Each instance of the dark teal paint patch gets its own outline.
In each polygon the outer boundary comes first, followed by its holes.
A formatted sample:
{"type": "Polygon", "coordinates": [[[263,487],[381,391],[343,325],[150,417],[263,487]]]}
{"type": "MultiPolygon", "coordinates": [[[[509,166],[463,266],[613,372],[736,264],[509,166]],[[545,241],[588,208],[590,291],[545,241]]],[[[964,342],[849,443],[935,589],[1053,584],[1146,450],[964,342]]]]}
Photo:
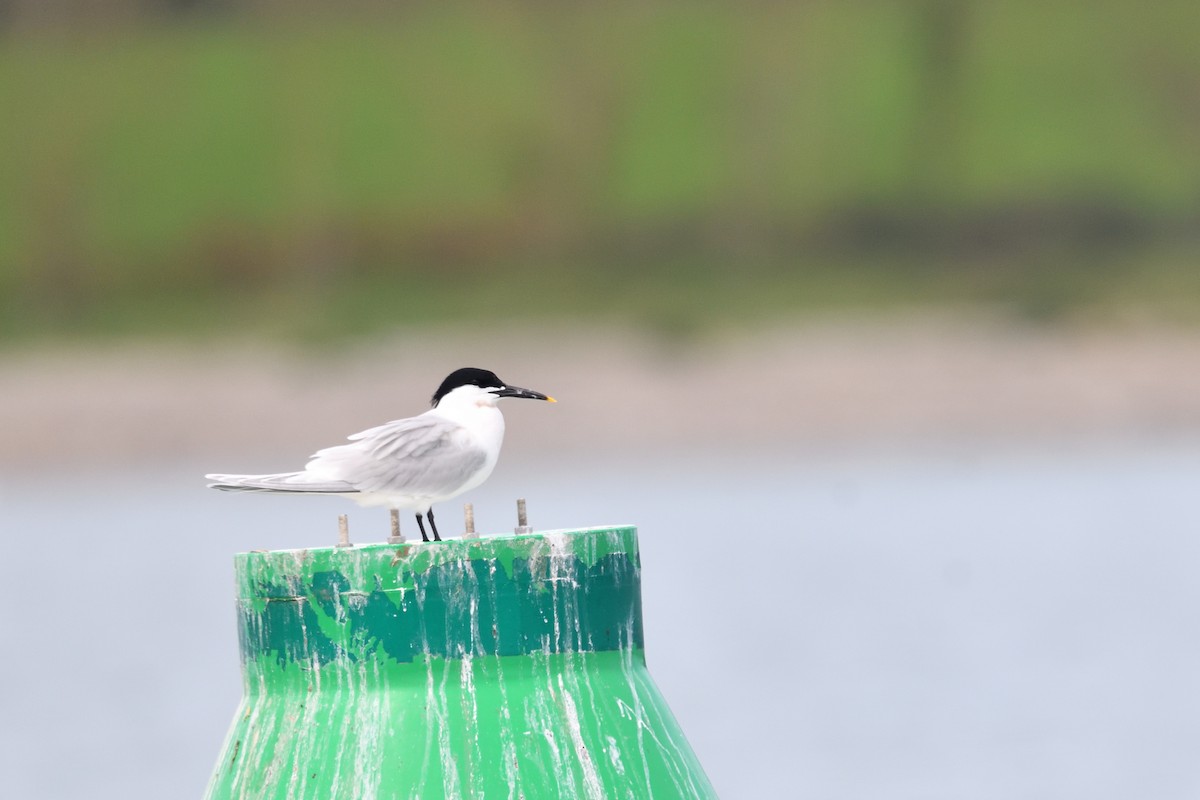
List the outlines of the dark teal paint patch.
{"type": "MultiPolygon", "coordinates": [[[[471,656],[600,651],[642,647],[640,567],[637,551],[609,553],[589,565],[573,555],[513,560],[511,575],[489,558],[451,560],[414,575],[411,590],[386,592],[379,587],[389,583],[378,574],[368,581],[376,590],[363,594],[349,593],[352,583],[341,571],[327,570],[281,576],[279,581],[255,580],[259,600],[240,600],[239,623],[244,660],[272,660],[282,668],[294,663],[309,668],[342,659],[350,663],[377,658],[408,664],[419,656],[454,658],[471,656]]],[[[390,564],[375,562],[371,569],[395,570],[390,564]]]]}

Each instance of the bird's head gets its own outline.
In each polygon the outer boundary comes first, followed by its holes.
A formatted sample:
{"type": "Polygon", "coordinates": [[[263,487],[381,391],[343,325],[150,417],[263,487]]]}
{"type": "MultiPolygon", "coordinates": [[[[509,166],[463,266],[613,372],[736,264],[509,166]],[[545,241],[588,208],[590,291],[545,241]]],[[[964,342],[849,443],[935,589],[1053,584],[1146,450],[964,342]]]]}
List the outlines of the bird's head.
{"type": "Polygon", "coordinates": [[[513,397],[556,402],[554,398],[538,392],[507,384],[494,373],[488,370],[467,367],[456,370],[446,377],[432,397],[432,406],[436,407],[448,396],[468,402],[473,401],[480,405],[494,405],[501,397],[513,397]]]}

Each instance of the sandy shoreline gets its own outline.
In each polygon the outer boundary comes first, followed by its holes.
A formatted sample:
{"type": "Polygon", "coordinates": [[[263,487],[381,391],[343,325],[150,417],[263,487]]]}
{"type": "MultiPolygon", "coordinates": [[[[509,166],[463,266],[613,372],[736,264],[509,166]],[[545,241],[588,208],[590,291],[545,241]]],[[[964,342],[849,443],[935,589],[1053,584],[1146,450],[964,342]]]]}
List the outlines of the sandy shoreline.
{"type": "Polygon", "coordinates": [[[229,469],[274,469],[300,463],[308,453],[369,425],[420,412],[437,382],[454,366],[489,366],[510,381],[556,395],[560,404],[507,403],[510,456],[539,457],[548,452],[621,451],[650,447],[719,448],[854,446],[874,442],[906,443],[968,439],[1035,442],[1049,438],[1162,437],[1200,433],[1200,331],[1151,328],[1124,331],[1032,329],[963,320],[911,318],[876,322],[832,321],[753,332],[730,333],[686,346],[674,346],[614,329],[506,330],[477,333],[441,331],[364,344],[337,353],[304,354],[297,349],[245,343],[200,346],[115,345],[88,349],[19,351],[0,355],[0,471],[137,464],[166,458],[210,462],[229,469]]]}

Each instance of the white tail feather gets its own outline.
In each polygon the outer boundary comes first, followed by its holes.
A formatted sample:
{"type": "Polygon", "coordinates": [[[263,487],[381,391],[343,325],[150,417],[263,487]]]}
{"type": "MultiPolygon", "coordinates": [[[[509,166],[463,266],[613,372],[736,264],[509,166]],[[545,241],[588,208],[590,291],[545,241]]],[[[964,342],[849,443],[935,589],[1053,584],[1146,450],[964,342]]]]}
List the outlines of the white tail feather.
{"type": "Polygon", "coordinates": [[[298,472],[258,475],[207,474],[206,479],[213,481],[207,487],[227,491],[247,491],[293,493],[337,494],[356,493],[357,489],[349,483],[321,478],[309,472],[298,472]]]}

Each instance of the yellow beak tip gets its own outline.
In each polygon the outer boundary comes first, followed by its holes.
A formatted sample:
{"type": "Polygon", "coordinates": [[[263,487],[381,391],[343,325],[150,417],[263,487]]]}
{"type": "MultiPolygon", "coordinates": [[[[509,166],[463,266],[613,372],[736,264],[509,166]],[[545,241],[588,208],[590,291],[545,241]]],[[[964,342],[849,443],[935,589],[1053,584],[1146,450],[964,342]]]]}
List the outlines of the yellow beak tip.
{"type": "Polygon", "coordinates": [[[546,401],[551,403],[555,403],[558,401],[553,397],[547,396],[546,401]]]}

